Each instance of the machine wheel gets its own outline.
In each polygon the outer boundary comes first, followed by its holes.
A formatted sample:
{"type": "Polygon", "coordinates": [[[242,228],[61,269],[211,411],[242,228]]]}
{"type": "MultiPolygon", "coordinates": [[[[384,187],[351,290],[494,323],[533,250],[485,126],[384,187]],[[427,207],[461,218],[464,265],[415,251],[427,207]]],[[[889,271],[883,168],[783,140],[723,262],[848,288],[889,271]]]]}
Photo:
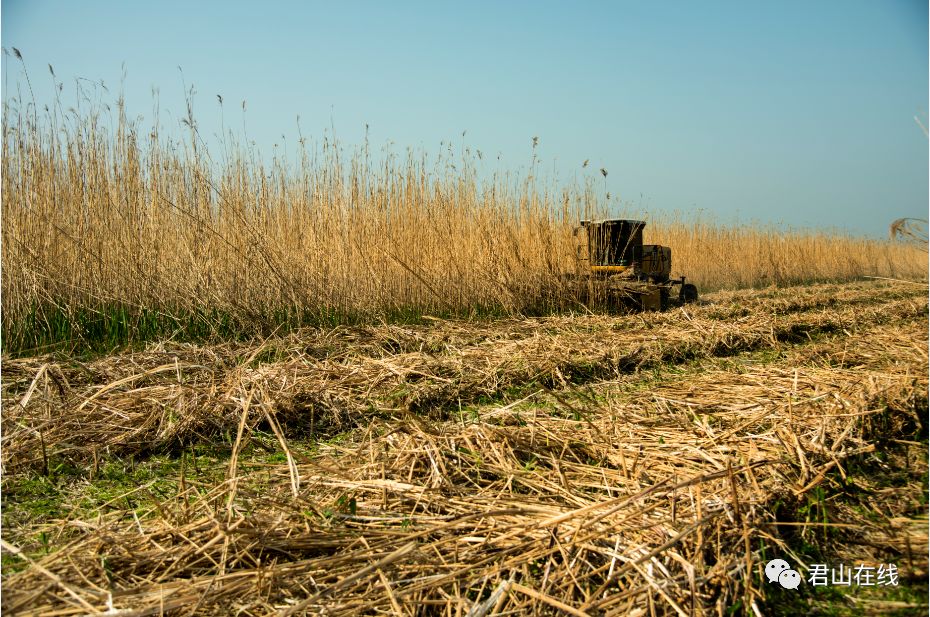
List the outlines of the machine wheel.
{"type": "Polygon", "coordinates": [[[692,303],[698,300],[698,292],[696,286],[692,284],[684,284],[681,288],[679,296],[680,301],[684,304],[692,303]]]}

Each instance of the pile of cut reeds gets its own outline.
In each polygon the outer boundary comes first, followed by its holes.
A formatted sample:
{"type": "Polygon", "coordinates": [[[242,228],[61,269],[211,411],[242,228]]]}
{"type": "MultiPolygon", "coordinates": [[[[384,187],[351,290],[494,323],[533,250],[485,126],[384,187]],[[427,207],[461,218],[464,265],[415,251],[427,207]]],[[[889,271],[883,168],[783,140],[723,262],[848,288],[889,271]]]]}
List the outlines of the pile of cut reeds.
{"type": "Polygon", "coordinates": [[[85,461],[105,453],[124,455],[152,449],[176,447],[200,434],[214,434],[237,428],[244,400],[248,400],[248,427],[275,418],[294,431],[327,436],[364,424],[374,417],[400,417],[409,412],[444,420],[465,404],[521,387],[553,388],[611,378],[647,367],[768,348],[829,333],[855,331],[860,327],[926,317],[926,293],[919,287],[867,284],[854,287],[826,286],[766,297],[750,291],[722,294],[711,302],[661,314],[622,316],[567,316],[476,324],[436,321],[430,326],[386,326],[303,331],[252,345],[157,345],[144,352],[122,354],[85,363],[56,361],[51,357],[9,360],[4,365],[3,463],[8,470],[20,465],[39,466],[51,456],[85,461]]]}
{"type": "MultiPolygon", "coordinates": [[[[41,465],[43,454],[89,465],[91,457],[135,453],[201,438],[232,426],[236,434],[225,481],[213,486],[178,478],[175,493],[159,496],[150,512],[101,511],[96,518],[62,520],[43,529],[61,544],[51,555],[30,557],[6,535],[4,549],[29,560],[28,568],[4,576],[4,610],[26,614],[158,614],[163,613],[473,615],[533,614],[699,614],[741,604],[756,610],[766,594],[760,545],[775,545],[799,565],[807,565],[779,539],[777,503],[796,503],[854,460],[871,455],[882,440],[908,435],[926,422],[927,364],[927,291],[878,284],[764,295],[729,293],[673,313],[612,318],[598,316],[514,321],[471,327],[459,322],[436,322],[435,327],[339,329],[215,349],[167,345],[139,353],[68,366],[50,359],[9,361],[4,368],[3,466],[7,473],[41,465]],[[263,421],[278,438],[285,461],[254,466],[238,462],[252,428],[263,421]],[[311,430],[312,422],[356,426],[337,443],[321,444],[309,455],[288,447],[294,431],[311,430]],[[643,382],[643,368],[712,361],[682,378],[643,382]],[[476,405],[474,415],[455,414],[459,404],[519,387],[518,400],[476,405]],[[715,359],[753,351],[774,352],[775,360],[725,366],[715,359]]],[[[900,541],[925,547],[927,535],[910,527],[900,541]]]]}

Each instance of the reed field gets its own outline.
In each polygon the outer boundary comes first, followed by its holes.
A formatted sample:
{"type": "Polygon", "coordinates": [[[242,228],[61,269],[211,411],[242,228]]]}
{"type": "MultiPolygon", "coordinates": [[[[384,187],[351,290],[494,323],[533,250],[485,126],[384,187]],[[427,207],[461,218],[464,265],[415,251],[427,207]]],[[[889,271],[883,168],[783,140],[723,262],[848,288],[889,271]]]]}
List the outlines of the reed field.
{"type": "Polygon", "coordinates": [[[205,345],[169,342],[86,360],[49,355],[4,360],[2,396],[3,534],[3,611],[28,615],[639,615],[925,614],[927,610],[927,287],[880,281],[710,293],[697,304],[664,313],[619,316],[598,314],[306,328],[256,341],[205,345]],[[782,589],[764,577],[764,564],[774,556],[787,560],[806,577],[811,564],[896,564],[898,585],[782,589]]]}
{"type": "Polygon", "coordinates": [[[598,170],[578,167],[579,176],[562,186],[540,179],[535,149],[524,174],[491,173],[479,151],[451,145],[436,158],[414,153],[371,152],[367,144],[350,153],[327,137],[315,144],[301,138],[300,155],[266,162],[230,136],[211,152],[202,140],[189,107],[187,141],[162,136],[157,120],[151,129],[127,119],[121,99],[110,112],[101,105],[65,112],[59,102],[40,119],[29,107],[10,107],[4,117],[2,167],[2,328],[4,353],[20,354],[53,349],[112,349],[125,343],[171,337],[193,340],[250,336],[305,325],[415,320],[423,316],[512,316],[583,310],[571,290],[560,286],[561,274],[577,272],[579,241],[571,233],[581,219],[623,215],[647,220],[645,241],[673,247],[673,275],[685,275],[702,290],[853,280],[868,276],[926,280],[927,252],[910,245],[825,232],[785,231],[756,225],[726,226],[695,216],[652,216],[605,194],[598,170]]]}
{"type": "Polygon", "coordinates": [[[603,171],[578,164],[578,176],[564,183],[542,178],[534,140],[524,173],[495,172],[484,154],[460,144],[439,154],[344,149],[329,136],[267,161],[227,133],[209,149],[189,108],[182,140],[128,119],[121,99],[110,112],[100,105],[65,111],[59,100],[40,118],[34,105],[7,107],[3,120],[0,469],[2,473],[2,611],[12,615],[366,615],[476,617],[512,615],[790,615],[927,614],[928,272],[926,245],[753,225],[723,225],[698,215],[656,216],[606,194],[603,171]],[[684,275],[702,291],[700,301],[661,312],[619,315],[584,305],[571,282],[582,270],[578,221],[608,216],[646,219],[645,241],[673,247],[673,276],[684,275]],[[765,563],[774,557],[786,559],[805,576],[813,564],[895,564],[897,585],[785,589],[765,579],[765,563]]]}

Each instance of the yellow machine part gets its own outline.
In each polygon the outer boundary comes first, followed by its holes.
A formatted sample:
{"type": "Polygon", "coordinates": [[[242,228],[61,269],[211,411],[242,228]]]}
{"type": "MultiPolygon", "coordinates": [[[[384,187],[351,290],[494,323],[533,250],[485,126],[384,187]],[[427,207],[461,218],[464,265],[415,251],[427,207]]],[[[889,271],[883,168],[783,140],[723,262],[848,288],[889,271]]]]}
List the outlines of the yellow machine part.
{"type": "Polygon", "coordinates": [[[594,265],[590,267],[593,273],[604,274],[619,274],[627,272],[631,270],[631,266],[609,265],[594,265]]]}

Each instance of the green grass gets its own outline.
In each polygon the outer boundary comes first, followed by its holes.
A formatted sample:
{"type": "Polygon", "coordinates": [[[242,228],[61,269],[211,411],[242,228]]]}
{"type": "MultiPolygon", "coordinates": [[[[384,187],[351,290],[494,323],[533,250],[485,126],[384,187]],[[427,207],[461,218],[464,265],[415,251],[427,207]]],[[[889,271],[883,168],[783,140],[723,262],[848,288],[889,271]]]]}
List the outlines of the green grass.
{"type": "MultiPolygon", "coordinates": [[[[379,321],[408,325],[429,323],[427,317],[490,320],[504,316],[505,312],[499,307],[477,306],[467,311],[449,312],[426,312],[409,307],[375,315],[354,313],[325,308],[313,309],[276,308],[263,313],[240,314],[220,309],[196,310],[175,307],[141,308],[118,304],[106,304],[91,308],[64,309],[56,305],[33,306],[24,318],[12,321],[4,317],[0,330],[3,352],[12,358],[44,353],[57,352],[76,357],[92,357],[138,347],[151,342],[169,339],[185,342],[221,342],[233,340],[242,341],[305,327],[331,328],[340,325],[368,324],[379,321]]],[[[541,309],[540,315],[548,312],[541,309]]]]}
{"type": "Polygon", "coordinates": [[[201,312],[179,311],[165,312],[147,309],[136,309],[120,305],[107,305],[94,309],[84,308],[66,311],[56,306],[33,307],[26,317],[15,322],[4,319],[2,331],[3,351],[11,357],[51,352],[60,352],[76,356],[98,355],[156,340],[172,338],[179,340],[204,340],[221,338],[234,339],[243,337],[248,332],[237,324],[230,315],[219,311],[201,312]]]}

